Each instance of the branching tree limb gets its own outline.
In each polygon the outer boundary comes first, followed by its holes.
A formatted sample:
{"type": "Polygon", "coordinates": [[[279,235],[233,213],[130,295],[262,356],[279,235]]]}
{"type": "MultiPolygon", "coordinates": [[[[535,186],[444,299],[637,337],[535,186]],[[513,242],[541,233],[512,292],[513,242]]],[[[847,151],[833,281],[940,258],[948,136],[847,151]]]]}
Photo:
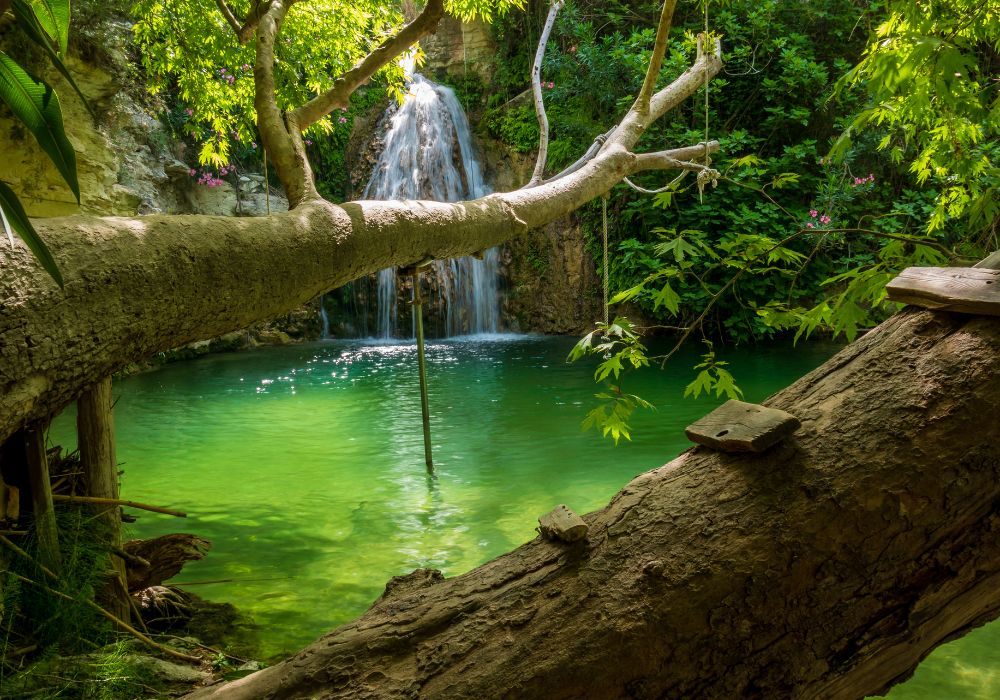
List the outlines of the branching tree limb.
{"type": "Polygon", "coordinates": [[[327,115],[335,109],[347,106],[350,95],[359,87],[365,83],[381,68],[414,46],[419,39],[433,31],[444,14],[443,0],[429,0],[423,10],[414,20],[403,27],[398,33],[381,44],[353,68],[339,77],[330,89],[297,108],[292,113],[300,129],[305,129],[327,115]]]}
{"type": "Polygon", "coordinates": [[[642,113],[648,112],[650,105],[650,99],[659,76],[668,43],[668,37],[677,0],[665,0],[658,25],[652,54],[640,92],[632,108],[635,112],[642,113]]]}
{"type": "Polygon", "coordinates": [[[564,4],[564,0],[557,0],[551,4],[545,24],[540,37],[532,69],[531,80],[534,105],[539,126],[539,143],[536,163],[533,174],[528,184],[529,187],[541,182],[544,176],[544,171],[547,159],[547,154],[549,131],[549,124],[544,105],[541,83],[541,70],[550,33],[558,13],[564,4]]]}
{"type": "Polygon", "coordinates": [[[238,19],[225,0],[216,0],[217,5],[224,18],[235,33],[240,44],[245,44],[252,38],[261,17],[269,9],[271,4],[270,0],[261,1],[257,0],[245,20],[238,19]]]}
{"type": "Polygon", "coordinates": [[[673,83],[653,95],[646,115],[631,111],[584,164],[544,184],[463,203],[409,202],[352,202],[337,206],[320,199],[314,187],[296,113],[282,114],[275,100],[274,45],[290,6],[289,0],[272,0],[257,22],[255,80],[259,131],[294,208],[286,214],[250,219],[154,216],[135,219],[78,217],[37,221],[37,226],[67,274],[65,293],[59,292],[23,247],[0,249],[0,386],[0,442],[21,427],[59,411],[85,388],[129,363],[194,340],[212,337],[275,316],[362,275],[390,266],[407,266],[429,258],[458,257],[488,248],[564,215],[608,191],[626,175],[655,166],[671,168],[705,150],[703,145],[639,156],[631,152],[643,129],[691,94],[722,67],[719,52],[703,55],[673,83]]]}

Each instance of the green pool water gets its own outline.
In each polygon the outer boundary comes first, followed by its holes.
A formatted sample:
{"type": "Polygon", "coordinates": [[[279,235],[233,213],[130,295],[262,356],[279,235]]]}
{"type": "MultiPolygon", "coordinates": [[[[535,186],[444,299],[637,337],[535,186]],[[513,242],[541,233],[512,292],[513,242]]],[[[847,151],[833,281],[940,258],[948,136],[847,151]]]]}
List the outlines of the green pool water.
{"type": "MultiPolygon", "coordinates": [[[[123,497],[187,511],[187,521],[143,512],[130,533],[141,538],[182,530],[210,538],[214,548],[205,560],[188,565],[178,581],[229,581],[189,588],[207,599],[232,602],[264,628],[265,655],[295,650],[364,611],[381,592],[387,578],[420,567],[439,568],[447,575],[460,574],[534,537],[538,516],[561,502],[582,513],[599,508],[634,475],[667,462],[688,445],[682,428],[714,407],[719,401],[681,399],[684,385],[693,378],[694,353],[676,358],[670,371],[646,370],[630,378],[624,388],[656,403],[658,410],[636,416],[634,441],[618,447],[579,427],[595,391],[590,366],[565,363],[573,338],[511,336],[431,342],[427,348],[436,478],[425,475],[414,345],[335,341],[206,357],[129,377],[115,384],[118,460],[123,463],[123,497]]],[[[1000,631],[994,625],[938,650],[892,698],[1000,698],[1000,631]]],[[[759,401],[815,367],[836,350],[831,344],[724,351],[748,401],[759,401]]],[[[73,445],[72,415],[63,415],[52,427],[52,442],[73,445]]]]}

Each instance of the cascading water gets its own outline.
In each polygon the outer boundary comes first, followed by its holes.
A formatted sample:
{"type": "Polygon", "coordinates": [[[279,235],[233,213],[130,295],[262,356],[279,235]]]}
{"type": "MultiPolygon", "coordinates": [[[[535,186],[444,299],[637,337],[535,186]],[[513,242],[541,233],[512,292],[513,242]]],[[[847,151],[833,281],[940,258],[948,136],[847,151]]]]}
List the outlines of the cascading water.
{"type": "MultiPolygon", "coordinates": [[[[470,127],[464,111],[454,93],[446,87],[435,84],[418,74],[412,74],[407,95],[391,118],[383,149],[364,192],[364,198],[387,200],[422,199],[449,202],[478,198],[488,193],[479,163],[474,154],[470,127]]],[[[500,299],[498,291],[499,269],[499,252],[494,248],[484,253],[482,260],[470,257],[434,262],[434,271],[444,308],[444,336],[499,332],[500,299]]],[[[377,338],[397,337],[397,295],[395,270],[391,268],[378,273],[377,338]]]]}

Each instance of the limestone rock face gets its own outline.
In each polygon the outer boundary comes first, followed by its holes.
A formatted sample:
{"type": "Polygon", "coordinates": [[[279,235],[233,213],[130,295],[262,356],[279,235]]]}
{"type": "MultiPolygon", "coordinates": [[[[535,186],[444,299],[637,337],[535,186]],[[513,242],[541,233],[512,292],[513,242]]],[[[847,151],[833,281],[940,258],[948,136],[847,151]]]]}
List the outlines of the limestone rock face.
{"type": "Polygon", "coordinates": [[[481,21],[463,22],[446,15],[439,23],[436,33],[421,40],[421,45],[428,58],[426,66],[421,71],[428,75],[433,75],[442,73],[453,76],[464,76],[471,72],[477,74],[487,83],[495,70],[493,60],[496,50],[496,44],[493,39],[488,25],[481,21]]]}
{"type": "Polygon", "coordinates": [[[504,315],[514,330],[559,334],[575,334],[593,329],[594,322],[602,318],[602,287],[594,262],[585,245],[585,235],[576,217],[567,217],[538,230],[534,230],[508,243],[504,258],[509,285],[504,308],[504,315]]]}
{"type": "MultiPolygon", "coordinates": [[[[199,184],[184,161],[195,162],[194,154],[188,153],[185,144],[175,141],[151,108],[141,102],[133,91],[124,90],[119,77],[126,73],[124,56],[111,56],[112,66],[99,66],[71,57],[67,64],[82,92],[86,95],[97,117],[93,118],[67,82],[55,70],[47,70],[43,76],[59,96],[67,136],[76,153],[81,199],[79,204],[53,164],[26,130],[5,113],[0,116],[0,177],[14,188],[30,217],[41,218],[79,214],[126,216],[160,213],[195,213],[229,215],[263,215],[267,208],[261,175],[244,176],[236,188],[229,182],[214,188],[199,184]]],[[[131,40],[131,27],[125,22],[110,22],[105,29],[122,46],[131,40]]],[[[270,204],[272,212],[287,210],[287,200],[272,191],[270,204]]]]}

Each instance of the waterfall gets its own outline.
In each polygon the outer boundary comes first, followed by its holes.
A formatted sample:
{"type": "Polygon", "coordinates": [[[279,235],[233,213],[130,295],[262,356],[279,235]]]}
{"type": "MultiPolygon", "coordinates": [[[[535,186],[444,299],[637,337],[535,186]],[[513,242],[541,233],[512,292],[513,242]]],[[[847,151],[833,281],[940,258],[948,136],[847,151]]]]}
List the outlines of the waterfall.
{"type": "MultiPolygon", "coordinates": [[[[488,194],[480,165],[474,154],[471,130],[465,114],[453,91],[430,81],[418,74],[413,74],[406,97],[390,119],[382,151],[364,191],[365,199],[388,200],[425,199],[446,202],[474,199],[488,194]]],[[[447,336],[498,332],[500,307],[498,288],[499,274],[499,254],[495,248],[484,253],[482,260],[470,257],[434,262],[433,267],[438,289],[428,297],[441,297],[444,308],[443,334],[447,336]]],[[[397,338],[397,294],[395,269],[389,268],[378,273],[377,310],[377,338],[397,338]]]]}

